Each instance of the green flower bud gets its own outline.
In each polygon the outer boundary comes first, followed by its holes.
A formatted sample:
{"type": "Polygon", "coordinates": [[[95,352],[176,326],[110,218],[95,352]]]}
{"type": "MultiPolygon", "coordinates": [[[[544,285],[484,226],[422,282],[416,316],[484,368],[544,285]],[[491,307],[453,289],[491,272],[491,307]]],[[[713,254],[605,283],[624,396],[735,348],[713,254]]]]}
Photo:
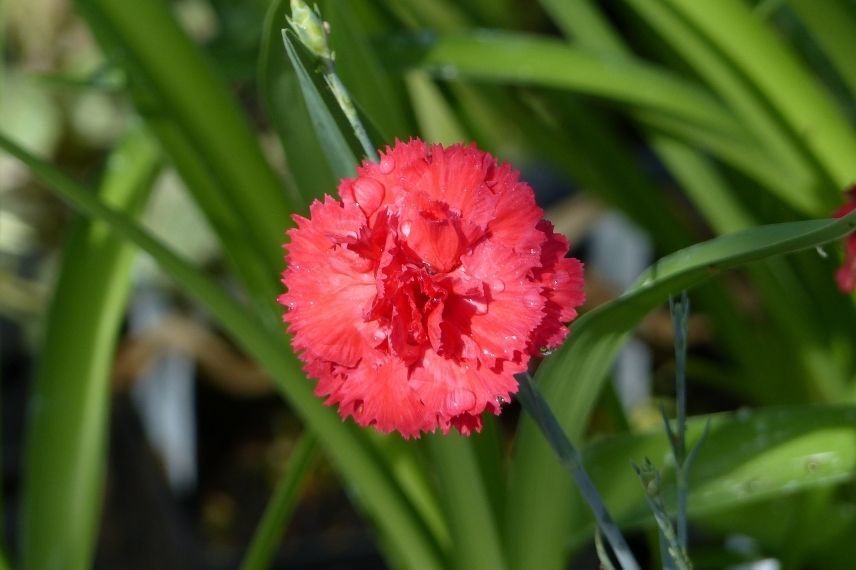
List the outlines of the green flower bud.
{"type": "Polygon", "coordinates": [[[303,44],[315,55],[320,58],[328,59],[332,59],[332,55],[328,46],[324,23],[317,12],[309,7],[303,0],[291,0],[291,9],[292,17],[288,20],[291,27],[303,44]]]}

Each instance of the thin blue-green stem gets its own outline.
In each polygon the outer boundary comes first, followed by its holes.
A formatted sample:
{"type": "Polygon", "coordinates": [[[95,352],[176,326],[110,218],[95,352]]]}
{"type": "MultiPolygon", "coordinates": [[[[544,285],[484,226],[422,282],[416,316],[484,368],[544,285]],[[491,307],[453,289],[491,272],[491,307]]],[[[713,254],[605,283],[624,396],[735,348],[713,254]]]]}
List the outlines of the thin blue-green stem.
{"type": "Polygon", "coordinates": [[[320,455],[316,437],[308,432],[300,437],[288,461],[288,468],[274,490],[241,565],[241,570],[263,570],[269,567],[278,546],[287,523],[293,512],[301,491],[307,480],[305,475],[313,469],[320,455]]]}
{"type": "Polygon", "coordinates": [[[679,545],[686,551],[688,547],[687,499],[688,493],[686,454],[686,361],[689,307],[689,300],[685,290],[678,301],[670,300],[670,306],[675,339],[676,375],[677,423],[674,445],[676,467],[677,501],[677,533],[679,545]]]}
{"type": "Polygon", "coordinates": [[[520,387],[518,398],[525,411],[535,420],[543,434],[563,465],[571,475],[581,494],[591,509],[597,524],[605,536],[622,568],[626,570],[638,570],[639,566],[620,531],[614,522],[584,467],[581,456],[565,434],[561,426],[544,399],[534,386],[528,373],[515,375],[520,387]]]}
{"type": "Polygon", "coordinates": [[[662,484],[660,474],[647,457],[642,467],[632,464],[645,490],[645,497],[659,530],[661,549],[665,546],[662,552],[663,565],[664,569],[676,568],[678,570],[692,570],[692,564],[689,559],[685,548],[681,546],[665,506],[661,492],[662,484]]]}

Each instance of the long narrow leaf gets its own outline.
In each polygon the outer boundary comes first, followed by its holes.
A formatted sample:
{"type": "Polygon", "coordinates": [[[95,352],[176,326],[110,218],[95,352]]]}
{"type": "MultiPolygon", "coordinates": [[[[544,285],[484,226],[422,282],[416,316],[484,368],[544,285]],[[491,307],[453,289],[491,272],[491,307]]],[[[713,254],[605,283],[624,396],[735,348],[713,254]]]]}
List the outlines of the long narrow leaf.
{"type": "Polygon", "coordinates": [[[338,179],[353,176],[356,168],[356,162],[346,140],[337,125],[335,120],[315,87],[308,73],[301,62],[293,45],[288,37],[288,33],[283,29],[282,38],[287,55],[296,72],[305,103],[312,121],[312,125],[320,143],[322,149],[334,176],[338,179]]]}
{"type": "Polygon", "coordinates": [[[856,167],[852,159],[856,152],[856,138],[845,117],[802,65],[784,42],[755,15],[745,3],[738,0],[668,0],[668,4],[683,15],[742,71],[764,95],[798,139],[804,145],[832,182],[842,189],[856,178],[856,167]]]}
{"type": "MultiPolygon", "coordinates": [[[[856,407],[831,405],[772,408],[691,418],[688,431],[689,442],[695,445],[709,418],[711,422],[710,430],[690,473],[690,513],[695,516],[717,512],[742,504],[811,488],[831,485],[853,479],[856,465],[856,407]]],[[[601,491],[611,511],[625,524],[639,524],[650,519],[636,477],[626,468],[628,459],[639,461],[649,456],[657,465],[668,465],[670,450],[661,428],[646,433],[621,435],[592,445],[584,451],[586,465],[601,491]]],[[[665,474],[661,491],[664,496],[674,500],[674,475],[670,468],[665,474]]],[[[578,543],[589,525],[580,519],[575,526],[573,540],[578,543]]]]}
{"type": "Polygon", "coordinates": [[[303,202],[308,204],[313,199],[322,197],[324,193],[335,187],[336,181],[312,126],[312,120],[307,111],[296,72],[283,51],[282,31],[288,12],[288,2],[284,0],[274,0],[270,5],[264,20],[259,59],[258,78],[259,89],[263,105],[270,123],[277,134],[286,159],[287,173],[303,202]]]}
{"type": "MultiPolygon", "coordinates": [[[[47,318],[45,334],[40,353],[39,367],[28,420],[26,461],[24,471],[22,521],[23,536],[21,557],[23,566],[30,569],[91,568],[97,534],[104,477],[111,370],[117,335],[123,318],[130,281],[130,269],[135,250],[126,243],[116,241],[104,223],[80,220],[75,226],[64,252],[62,266],[47,318]]],[[[129,216],[137,215],[145,204],[160,163],[157,148],[146,133],[138,130],[126,138],[111,156],[100,190],[101,198],[129,216]]]]}
{"type": "Polygon", "coordinates": [[[442,78],[465,77],[484,81],[529,84],[572,90],[608,99],[630,107],[661,112],[701,125],[708,129],[740,138],[749,136],[740,124],[704,89],[663,69],[622,58],[607,57],[571,47],[559,41],[529,35],[483,31],[460,34],[391,40],[386,47],[391,55],[388,62],[389,66],[418,67],[431,71],[442,78]]]}
{"type": "Polygon", "coordinates": [[[306,475],[310,473],[317,462],[318,455],[317,441],[312,434],[303,434],[293,450],[288,462],[288,468],[282,479],[277,485],[258,526],[241,566],[241,570],[262,570],[269,568],[281,539],[289,518],[293,512],[303,486],[306,482],[306,475]]]}
{"type": "Polygon", "coordinates": [[[280,244],[283,228],[290,224],[289,214],[295,209],[270,166],[262,155],[258,141],[238,106],[228,93],[212,65],[181,29],[164,1],[128,2],[121,0],[78,0],[76,5],[87,20],[105,52],[123,65],[131,81],[148,89],[162,111],[182,129],[211,170],[222,183],[224,197],[243,224],[245,232],[271,269],[281,266],[280,244]]]}

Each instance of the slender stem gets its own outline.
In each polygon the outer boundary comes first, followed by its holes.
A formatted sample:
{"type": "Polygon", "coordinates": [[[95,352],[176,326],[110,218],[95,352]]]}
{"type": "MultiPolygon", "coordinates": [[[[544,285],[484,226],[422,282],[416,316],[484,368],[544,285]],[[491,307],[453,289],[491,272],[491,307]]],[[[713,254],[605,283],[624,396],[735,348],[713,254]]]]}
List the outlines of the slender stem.
{"type": "Polygon", "coordinates": [[[593,513],[597,524],[613,551],[619,563],[624,570],[639,570],[639,566],[620,531],[609,514],[601,498],[583,465],[581,456],[565,434],[560,424],[544,399],[534,386],[528,373],[515,375],[520,387],[518,398],[525,411],[534,419],[563,465],[568,470],[593,513]]]}
{"type": "Polygon", "coordinates": [[[616,570],[603,544],[603,539],[599,527],[595,527],[595,545],[596,551],[602,570],[616,570]]]}
{"type": "Polygon", "coordinates": [[[689,559],[685,548],[680,545],[660,492],[662,487],[660,474],[650,460],[646,458],[642,468],[634,464],[633,467],[639,477],[645,491],[646,499],[658,525],[662,556],[664,569],[691,570],[693,565],[689,559]]]}
{"type": "Polygon", "coordinates": [[[688,547],[687,501],[688,491],[686,456],[686,364],[689,300],[685,290],[678,301],[670,301],[675,340],[677,417],[676,438],[674,446],[676,469],[677,503],[677,531],[678,543],[686,552],[688,547]]]}
{"type": "Polygon", "coordinates": [[[291,0],[291,8],[292,16],[288,21],[293,31],[306,48],[323,63],[322,74],[326,83],[346,117],[362,147],[367,157],[377,163],[379,159],[374,146],[371,142],[357,112],[352,99],[347,89],[337,74],[335,68],[335,55],[331,49],[328,40],[330,32],[329,24],[325,22],[317,8],[312,9],[302,0],[291,0]]]}
{"type": "Polygon", "coordinates": [[[344,113],[355,134],[368,158],[374,162],[378,162],[379,158],[373,144],[371,142],[357,112],[349,93],[337,74],[335,70],[333,59],[328,59],[323,74],[325,81],[335,97],[337,102],[344,113]]]}

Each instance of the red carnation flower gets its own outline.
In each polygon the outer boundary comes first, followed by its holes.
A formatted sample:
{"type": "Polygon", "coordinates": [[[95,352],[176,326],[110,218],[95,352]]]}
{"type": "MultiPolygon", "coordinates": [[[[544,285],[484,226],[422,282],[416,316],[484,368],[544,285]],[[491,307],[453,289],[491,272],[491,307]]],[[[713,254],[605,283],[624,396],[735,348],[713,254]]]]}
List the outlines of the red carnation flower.
{"type": "Polygon", "coordinates": [[[518,180],[518,173],[473,146],[426,146],[420,139],[388,147],[379,163],[364,162],[354,179],[344,179],[339,186],[340,201],[328,196],[310,206],[310,219],[294,215],[297,227],[288,232],[287,263],[282,279],[288,290],[278,300],[289,309],[284,317],[308,376],[318,378],[316,393],[360,425],[413,438],[438,427],[446,434],[453,425],[464,435],[481,430],[481,414],[486,410],[496,414],[518,387],[513,375],[527,370],[529,359],[543,348],[557,347],[569,332],[564,323],[576,317],[575,308],[584,302],[582,263],[566,256],[570,243],[543,218],[530,186],[518,180]]]}
{"type": "MultiPolygon", "coordinates": [[[[856,288],[856,233],[852,233],[846,238],[845,247],[845,261],[836,273],[836,280],[841,291],[847,293],[853,292],[856,288]]],[[[847,203],[834,213],[832,217],[839,218],[844,216],[856,209],[856,186],[852,186],[845,192],[848,199],[847,203]]]]}

